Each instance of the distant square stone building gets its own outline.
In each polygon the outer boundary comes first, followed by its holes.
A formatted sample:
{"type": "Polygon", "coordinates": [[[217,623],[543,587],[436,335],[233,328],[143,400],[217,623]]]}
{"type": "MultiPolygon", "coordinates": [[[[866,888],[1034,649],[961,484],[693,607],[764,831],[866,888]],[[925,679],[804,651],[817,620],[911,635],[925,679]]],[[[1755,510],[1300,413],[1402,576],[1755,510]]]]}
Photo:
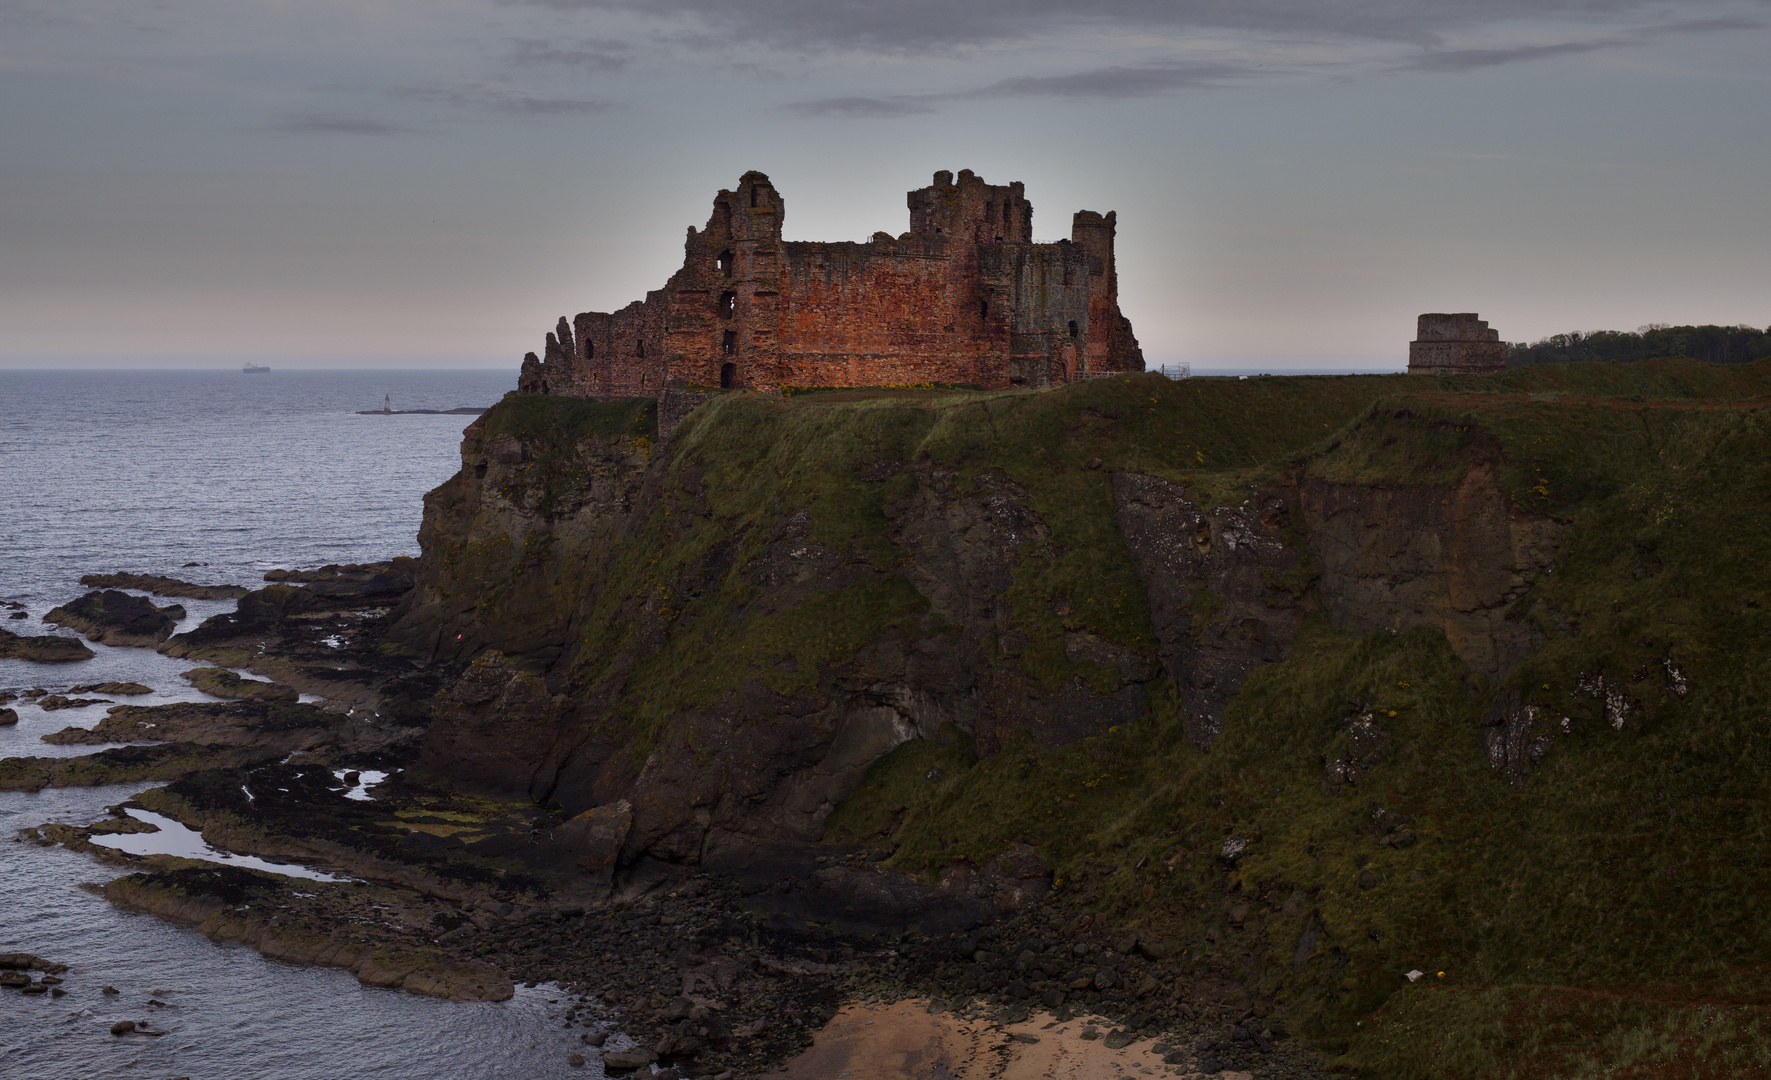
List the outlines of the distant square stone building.
{"type": "Polygon", "coordinates": [[[1071,238],[1045,244],[1032,242],[1032,210],[1020,182],[996,187],[967,171],[936,173],[932,186],[907,193],[911,229],[897,237],[878,231],[868,243],[783,241],[784,200],[762,172],[746,172],[735,190],[718,192],[704,229],[688,228],[683,267],[660,289],[614,313],[589,312],[559,321],[541,356],[526,355],[518,384],[522,392],[600,398],[659,396],[667,387],[741,387],[772,392],[786,386],[858,386],[957,383],[993,388],[1052,386],[1091,374],[1144,370],[1143,358],[1130,324],[1118,309],[1114,250],[1116,215],[1082,211],[1073,216],[1071,238]]]}
{"type": "Polygon", "coordinates": [[[1418,316],[1417,339],[1410,343],[1408,372],[1426,374],[1481,374],[1502,371],[1506,366],[1506,345],[1499,340],[1498,333],[1475,313],[1429,313],[1418,316]]]}

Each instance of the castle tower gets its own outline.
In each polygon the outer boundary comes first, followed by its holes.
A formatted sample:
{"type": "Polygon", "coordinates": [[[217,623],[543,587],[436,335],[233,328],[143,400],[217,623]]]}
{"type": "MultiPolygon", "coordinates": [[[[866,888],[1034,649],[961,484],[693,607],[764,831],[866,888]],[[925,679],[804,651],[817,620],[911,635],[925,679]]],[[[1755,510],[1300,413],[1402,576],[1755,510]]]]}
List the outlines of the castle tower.
{"type": "Polygon", "coordinates": [[[943,169],[933,174],[933,185],[907,193],[911,234],[932,234],[975,243],[1025,243],[1031,240],[1032,205],[1025,197],[1023,183],[1017,181],[1005,186],[987,184],[970,169],[960,170],[956,183],[952,173],[943,169]]]}
{"type": "Polygon", "coordinates": [[[1410,342],[1408,372],[1412,374],[1484,374],[1502,371],[1506,368],[1506,345],[1499,340],[1498,333],[1475,313],[1425,313],[1418,317],[1416,341],[1410,342]]]}

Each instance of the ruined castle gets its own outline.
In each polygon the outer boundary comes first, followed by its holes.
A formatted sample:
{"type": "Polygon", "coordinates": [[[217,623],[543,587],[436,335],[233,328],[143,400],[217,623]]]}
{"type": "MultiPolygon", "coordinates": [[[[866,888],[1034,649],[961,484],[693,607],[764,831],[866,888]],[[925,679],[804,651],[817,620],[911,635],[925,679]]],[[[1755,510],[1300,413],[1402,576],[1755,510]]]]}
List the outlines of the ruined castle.
{"type": "Polygon", "coordinates": [[[1032,242],[1032,209],[1021,182],[997,187],[966,171],[936,173],[931,186],[907,193],[911,228],[898,237],[878,231],[868,243],[783,241],[784,199],[763,173],[744,173],[735,190],[718,192],[705,228],[688,228],[683,266],[658,290],[614,313],[584,312],[547,335],[544,356],[525,356],[518,389],[526,393],[602,398],[660,396],[666,388],[718,387],[776,391],[784,387],[841,387],[946,383],[990,388],[1049,387],[1094,374],[1144,370],[1141,350],[1118,304],[1114,261],[1115,213],[1076,212],[1068,240],[1032,242]]]}
{"type": "Polygon", "coordinates": [[[1507,351],[1496,330],[1474,313],[1424,313],[1417,318],[1417,338],[1409,344],[1408,372],[1412,374],[1486,374],[1505,370],[1507,351]]]}

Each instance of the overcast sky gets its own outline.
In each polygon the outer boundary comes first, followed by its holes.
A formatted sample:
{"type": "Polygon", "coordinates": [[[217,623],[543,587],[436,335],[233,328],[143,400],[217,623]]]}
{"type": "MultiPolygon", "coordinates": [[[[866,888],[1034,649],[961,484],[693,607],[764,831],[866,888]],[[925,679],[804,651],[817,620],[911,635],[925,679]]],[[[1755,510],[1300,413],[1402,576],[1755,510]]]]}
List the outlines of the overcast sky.
{"type": "Polygon", "coordinates": [[[1771,323],[1771,0],[1643,4],[1594,0],[908,0],[0,0],[0,366],[209,366],[255,359],[314,366],[514,366],[561,314],[617,308],[660,286],[681,261],[685,226],[705,223],[714,193],[751,168],[767,172],[786,199],[788,239],[853,240],[908,227],[904,195],[942,168],[1027,184],[1037,240],[1065,237],[1074,209],[1118,210],[1121,299],[1151,363],[1401,366],[1419,312],[1478,310],[1507,340],[1655,322],[1771,323]]]}

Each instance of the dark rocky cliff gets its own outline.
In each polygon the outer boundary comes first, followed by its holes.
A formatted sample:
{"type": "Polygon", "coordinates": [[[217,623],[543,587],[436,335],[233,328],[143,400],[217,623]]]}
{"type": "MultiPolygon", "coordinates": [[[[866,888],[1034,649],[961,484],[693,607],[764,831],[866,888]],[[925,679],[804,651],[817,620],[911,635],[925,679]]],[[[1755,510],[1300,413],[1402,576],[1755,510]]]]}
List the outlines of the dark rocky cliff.
{"type": "Polygon", "coordinates": [[[394,637],[434,659],[475,663],[440,701],[423,760],[433,772],[559,804],[568,815],[624,799],[635,807],[625,855],[693,862],[714,850],[760,840],[814,841],[875,760],[909,740],[964,736],[986,757],[1019,739],[1057,747],[1166,714],[1202,749],[1220,732],[1223,712],[1251,671],[1289,656],[1303,620],[1317,610],[1339,631],[1436,627],[1477,673],[1499,676],[1529,651],[1538,632],[1507,609],[1552,560],[1555,518],[1513,510],[1495,477],[1493,446],[1471,437],[1430,477],[1362,483],[1335,479],[1336,452],[1308,456],[1319,431],[1360,427],[1378,379],[1291,394],[1276,386],[1209,388],[1234,407],[1238,395],[1310,420],[1256,432],[1238,456],[1300,463],[1208,492],[1140,443],[1157,412],[1180,436],[1210,413],[1198,389],[1147,376],[1042,397],[802,399],[788,404],[740,395],[709,404],[664,448],[647,435],[644,405],[510,399],[465,432],[462,472],[428,497],[419,585],[400,611],[394,637]]]}
{"type": "Polygon", "coordinates": [[[871,392],[712,399],[660,444],[648,406],[512,396],[465,433],[462,472],[428,497],[418,586],[399,608],[393,647],[464,671],[436,700],[422,767],[457,782],[521,794],[576,818],[580,864],[608,877],[652,860],[733,867],[795,842],[865,844],[934,886],[1014,906],[1045,892],[1174,946],[1199,980],[1230,979],[1287,1011],[1318,1044],[1373,1075],[1498,1075],[1531,1057],[1498,1034],[1504,1009],[1559,1009],[1578,1028],[1595,987],[1647,1009],[1631,1031],[1686,1019],[1648,984],[1703,971],[1706,990],[1771,945],[1749,899],[1771,894],[1758,832],[1771,822],[1761,719],[1771,702],[1771,575],[1761,493],[1771,474],[1771,371],[1659,361],[1629,366],[1574,365],[1484,377],[1188,381],[1134,375],[1037,394],[871,392]],[[1452,1067],[1403,1030],[1464,1046],[1452,1067]],[[1401,978],[1412,968],[1448,974],[1428,987],[1401,978]]]}

